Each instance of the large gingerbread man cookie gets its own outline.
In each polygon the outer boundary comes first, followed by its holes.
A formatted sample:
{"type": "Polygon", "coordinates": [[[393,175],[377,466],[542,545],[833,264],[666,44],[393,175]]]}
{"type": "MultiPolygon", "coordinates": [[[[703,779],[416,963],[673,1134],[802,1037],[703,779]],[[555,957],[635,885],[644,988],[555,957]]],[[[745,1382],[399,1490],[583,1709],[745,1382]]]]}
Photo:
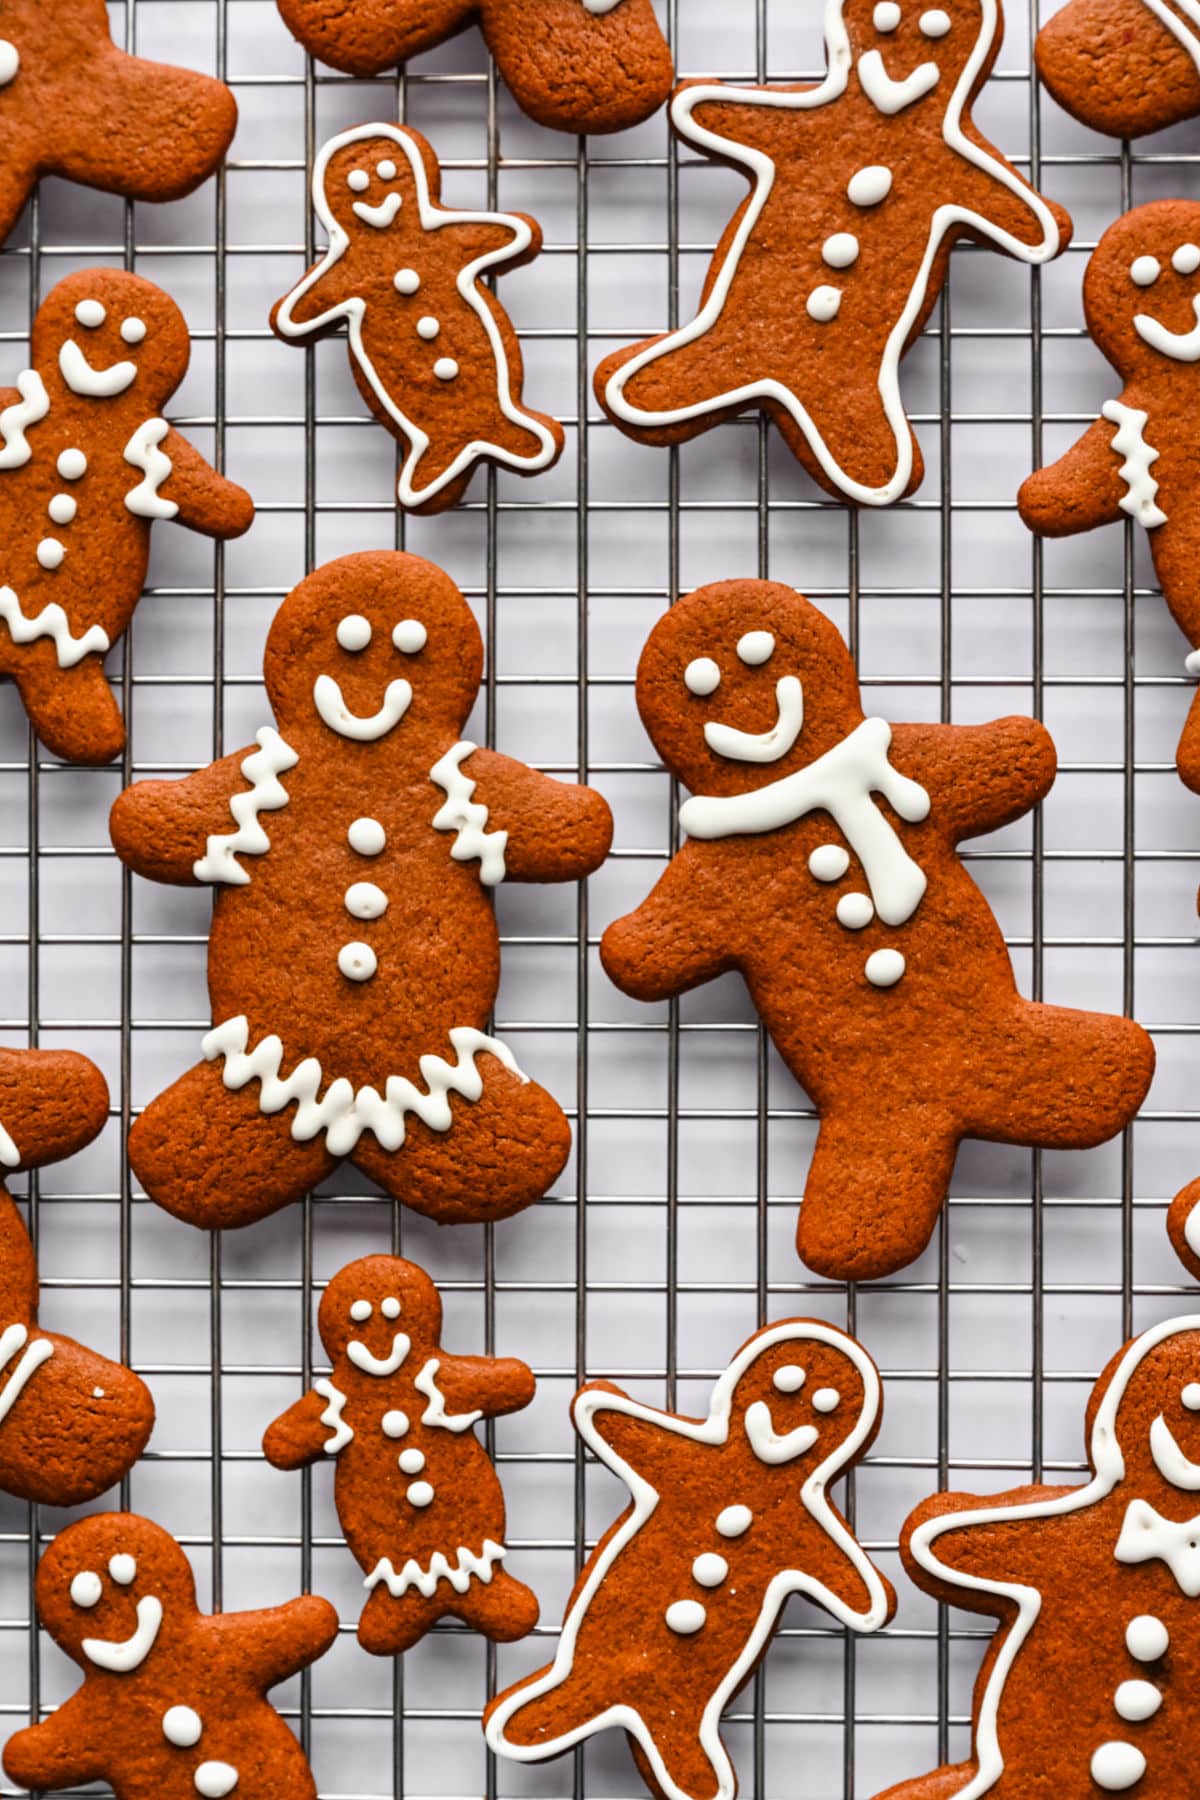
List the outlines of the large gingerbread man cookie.
{"type": "Polygon", "coordinates": [[[1196,1790],[1194,1741],[1187,1726],[1200,1674],[1200,1515],[1200,1316],[1164,1320],[1128,1344],[1111,1361],[1093,1391],[1086,1414],[1091,1479],[1085,1486],[1028,1486],[993,1496],[941,1493],[918,1507],[905,1525],[900,1546],[907,1571],[922,1588],[949,1605],[996,1617],[1000,1623],[976,1684],[971,1759],[890,1788],[886,1800],[1025,1800],[1036,1793],[1099,1798],[1128,1790],[1149,1800],[1187,1800],[1196,1790]]]}
{"type": "Polygon", "coordinates": [[[484,278],[533,260],[542,245],[540,226],[526,215],[451,210],[439,204],[440,166],[429,143],[409,127],[380,123],[354,127],[325,143],[314,166],[312,199],[330,241],[324,257],[273,310],[270,323],[284,341],[299,344],[346,326],[352,374],[373,414],[406,448],[397,488],[401,505],[415,512],[439,512],[460,498],[481,462],[522,474],[538,474],[559,459],[564,439],[558,422],[521,405],[522,359],[515,330],[484,278]]]}
{"type": "MultiPolygon", "coordinates": [[[[145,1447],[154,1423],[154,1406],[146,1386],[131,1371],[69,1338],[38,1328],[39,1282],[32,1243],[11,1196],[0,1184],[0,1489],[26,1500],[67,1507],[93,1499],[126,1475],[145,1447]]],[[[40,1167],[74,1154],[98,1135],[108,1115],[108,1091],[101,1072],[85,1057],[69,1052],[0,1049],[0,1173],[40,1167]]]]}
{"type": "Polygon", "coordinates": [[[168,519],[217,538],[238,536],[254,518],[249,494],[219,475],[181,433],[158,415],[186,374],[191,349],[186,324],[172,298],[142,277],[99,267],[69,275],[39,308],[32,330],[31,366],[17,376],[15,389],[0,389],[0,674],[15,681],[35,731],[51,751],[73,762],[104,762],[118,755],[125,742],[125,725],[104,673],[104,656],[127,627],[143,592],[153,522],[168,519]]]}
{"type": "MultiPolygon", "coordinates": [[[[1171,613],[1193,649],[1185,664],[1190,674],[1200,674],[1200,599],[1195,575],[1200,545],[1200,366],[1200,202],[1166,199],[1133,209],[1106,230],[1090,260],[1082,289],[1089,334],[1120,377],[1121,393],[1103,403],[1098,419],[1063,457],[1027,478],[1020,489],[1017,506],[1028,527],[1047,536],[1066,536],[1132,518],[1146,530],[1158,578],[1171,613]]],[[[1180,776],[1190,788],[1200,792],[1200,701],[1194,699],[1176,754],[1180,776]]]]}
{"type": "Polygon", "coordinates": [[[0,242],[6,237],[41,174],[53,174],[132,199],[164,202],[190,193],[218,167],[234,135],[238,113],[230,89],[211,77],[127,55],[113,44],[105,0],[4,0],[0,25],[0,242]]]}
{"type": "Polygon", "coordinates": [[[1200,113],[1200,10],[1194,0],[1069,0],[1048,19],[1037,36],[1035,57],[1038,74],[1062,107],[1092,129],[1125,138],[1157,131],[1200,113]]]}
{"type": "Polygon", "coordinates": [[[538,1602],[531,1590],[504,1570],[505,1499],[493,1465],[473,1428],[482,1420],[518,1410],[532,1400],[535,1383],[530,1369],[517,1359],[451,1355],[440,1346],[442,1306],[436,1286],[418,1266],[397,1257],[378,1255],[360,1259],[333,1277],[321,1300],[318,1328],[333,1369],[268,1428],[262,1444],[269,1463],[286,1470],[336,1458],[335,1496],[339,1520],[350,1548],[365,1571],[369,1595],[358,1626],[359,1642],[374,1655],[398,1655],[416,1643],[441,1616],[454,1615],[495,1642],[523,1637],[537,1622],[538,1602]]]}
{"type": "Polygon", "coordinates": [[[673,61],[655,16],[652,0],[539,0],[534,13],[524,0],[277,0],[286,25],[312,55],[333,66],[359,76],[374,75],[435,46],[477,20],[500,71],[520,106],[541,124],[571,132],[600,133],[629,128],[654,112],[668,96],[673,78],[673,61]]]}
{"type": "Polygon", "coordinates": [[[682,84],[671,105],[672,125],[685,144],[746,174],[752,187],[719,241],[695,319],[678,329],[609,355],[596,370],[595,391],[608,416],[628,435],[653,444],[676,444],[755,407],[767,412],[811,477],[835,496],[863,505],[887,505],[916,488],[923,474],[920,452],[900,396],[899,365],[938,301],[953,244],[963,236],[1029,263],[1043,263],[1066,248],[1072,226],[1067,214],[1035,192],[971,121],[970,108],[998,53],[1003,30],[998,0],[952,0],[933,8],[918,0],[834,0],[824,10],[829,75],[818,87],[735,87],[706,82],[682,84]]]}
{"type": "Polygon", "coordinates": [[[1042,725],[1023,717],[977,726],[890,723],[863,714],[854,666],[835,627],[803,597],[777,583],[716,583],[674,606],[656,626],[638,664],[637,703],[647,731],[666,765],[693,793],[678,815],[687,839],[644,904],[603,933],[602,964],[621,990],[646,1001],[664,1000],[731,970],[740,971],[782,1057],[815,1101],[821,1122],[798,1224],[798,1252],[818,1272],[841,1279],[880,1277],[912,1261],[931,1238],[962,1137],[1069,1149],[1102,1143],[1131,1119],[1149,1086],[1154,1060],[1150,1039],[1132,1020],[1027,1002],[1019,995],[1000,928],[957,854],[958,842],[1018,819],[1046,794],[1055,776],[1055,749],[1042,725]]]}
{"type": "Polygon", "coordinates": [[[597,792],[555,780],[460,737],[481,683],[484,647],[474,618],[454,583],[433,565],[409,554],[370,551],[333,562],[302,581],[279,609],[268,636],[263,675],[278,727],[185,781],[139,783],[121,795],[111,814],[112,841],[125,863],[154,880],[217,887],[208,958],[214,1028],[202,1042],[203,1060],[149,1106],[129,1134],[130,1161],[149,1194],[176,1216],[208,1227],[244,1225],[299,1197],[348,1157],[396,1198],[442,1222],[499,1219],[541,1197],[564,1166],[571,1139],[564,1113],[487,1028],[499,985],[499,941],[490,890],[506,879],[540,882],[581,879],[606,857],[612,816],[597,792]]]}
{"type": "Polygon", "coordinates": [[[38,1565],[36,1596],[41,1623],[60,1648],[84,1671],[84,1682],[51,1716],[10,1737],[2,1755],[9,1778],[27,1788],[54,1790],[105,1781],[119,1800],[259,1800],[315,1800],[316,1786],[296,1737],[264,1696],[317,1659],[334,1643],[338,1615],[326,1600],[310,1595],[261,1611],[207,1615],[198,1610],[191,1566],[177,1542],[148,1518],[111,1512],[82,1520],[58,1534],[38,1565]]]}
{"type": "Polygon", "coordinates": [[[516,1761],[535,1762],[559,1755],[606,1728],[624,1729],[650,1791],[669,1800],[733,1800],[737,1776],[720,1732],[721,1713],[762,1661],[787,1598],[801,1593],[857,1632],[879,1629],[894,1610],[894,1596],[826,1492],[867,1451],[880,1425],[882,1401],[878,1372],[862,1347],[835,1327],[807,1319],[767,1326],[744,1344],[714,1389],[707,1418],[695,1419],[658,1411],[605,1382],[589,1383],[574,1397],[572,1420],[587,1446],[629,1489],[630,1503],[589,1555],[570,1598],[554,1662],[497,1696],[484,1715],[490,1748],[516,1761]]]}

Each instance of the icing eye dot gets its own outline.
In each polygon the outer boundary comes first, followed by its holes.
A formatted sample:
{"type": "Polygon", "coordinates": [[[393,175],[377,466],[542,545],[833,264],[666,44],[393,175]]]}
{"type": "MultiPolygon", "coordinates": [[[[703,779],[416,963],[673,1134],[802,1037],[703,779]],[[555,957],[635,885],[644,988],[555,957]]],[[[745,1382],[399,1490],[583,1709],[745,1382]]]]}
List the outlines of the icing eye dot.
{"type": "Polygon", "coordinates": [[[835,844],[823,844],[817,846],[810,855],[808,862],[809,871],[815,879],[825,882],[833,882],[844,876],[849,866],[850,856],[843,846],[835,844]]]}
{"type": "Polygon", "coordinates": [[[1200,268],[1200,247],[1190,242],[1180,245],[1174,252],[1171,259],[1173,268],[1182,275],[1190,275],[1200,268]]]}
{"type": "Polygon", "coordinates": [[[398,1439],[407,1434],[409,1427],[409,1421],[407,1415],[401,1410],[395,1409],[387,1411],[383,1416],[381,1425],[384,1435],[392,1439],[398,1439]]]}
{"type": "Polygon", "coordinates": [[[95,1571],[85,1570],[76,1574],[70,1585],[69,1592],[72,1602],[78,1607],[90,1609],[98,1603],[103,1591],[101,1578],[95,1571]]]}
{"type": "Polygon", "coordinates": [[[1130,276],[1135,285],[1142,287],[1148,287],[1156,281],[1161,271],[1161,264],[1151,255],[1144,255],[1135,259],[1130,268],[1130,276]]]}
{"type": "Polygon", "coordinates": [[[837,1389],[829,1387],[817,1389],[812,1398],[812,1403],[816,1411],[823,1413],[829,1413],[836,1409],[840,1400],[840,1395],[837,1389]]]}
{"type": "Polygon", "coordinates": [[[342,618],[336,629],[337,642],[341,648],[349,652],[359,652],[369,644],[372,634],[371,624],[363,615],[351,614],[342,618]]]}
{"type": "Polygon", "coordinates": [[[773,1384],[778,1392],[789,1394],[798,1392],[806,1380],[806,1371],[797,1365],[785,1365],[774,1371],[773,1384]]]}
{"type": "Polygon", "coordinates": [[[684,682],[689,692],[698,697],[704,697],[713,693],[719,685],[721,677],[719,667],[712,658],[702,657],[690,662],[684,672],[684,682]]]}
{"type": "Polygon", "coordinates": [[[118,1553],[111,1558],[108,1565],[109,1573],[114,1582],[122,1586],[129,1586],[136,1579],[137,1565],[135,1558],[127,1553],[118,1553]]]}
{"type": "Polygon", "coordinates": [[[882,0],[874,7],[873,23],[876,30],[882,33],[890,33],[896,30],[901,20],[901,7],[893,0],[882,0]]]}
{"type": "Polygon", "coordinates": [[[416,654],[424,648],[427,642],[428,635],[426,627],[419,620],[407,619],[399,622],[393,630],[392,639],[396,649],[406,654],[416,654]]]}
{"type": "Polygon", "coordinates": [[[397,171],[396,163],[387,157],[376,165],[376,174],[382,181],[390,181],[395,178],[397,171]]]}
{"type": "Polygon", "coordinates": [[[64,480],[79,480],[87,469],[87,458],[83,451],[77,448],[68,448],[59,455],[56,466],[59,474],[64,480]]]}
{"type": "Polygon", "coordinates": [[[719,1534],[727,1538],[739,1537],[744,1534],[752,1522],[753,1516],[751,1509],[744,1505],[736,1504],[725,1508],[717,1517],[716,1528],[719,1534]]]}
{"type": "Polygon", "coordinates": [[[1200,1383],[1188,1383],[1181,1391],[1181,1400],[1184,1407],[1191,1411],[1200,1411],[1200,1383]]]}
{"type": "Polygon", "coordinates": [[[890,193],[893,180],[891,169],[884,165],[869,165],[859,170],[852,176],[847,188],[847,196],[854,205],[865,208],[879,204],[890,193]]]}
{"type": "Polygon", "coordinates": [[[88,298],[79,302],[75,309],[75,317],[78,323],[90,329],[96,329],[104,323],[107,316],[107,309],[98,299],[88,298]]]}
{"type": "Polygon", "coordinates": [[[120,330],[121,339],[128,345],[137,345],[145,340],[147,333],[147,327],[144,321],[138,317],[129,317],[123,321],[120,330]]]}
{"type": "Polygon", "coordinates": [[[358,1324],[364,1322],[372,1316],[373,1308],[372,1303],[365,1299],[359,1299],[353,1302],[349,1310],[351,1319],[358,1324]]]}
{"type": "Polygon", "coordinates": [[[951,30],[951,21],[949,15],[942,9],[931,9],[921,14],[918,21],[919,32],[928,38],[937,39],[945,36],[951,30]]]}
{"type": "Polygon", "coordinates": [[[405,295],[411,295],[416,293],[420,286],[420,279],[416,271],[410,268],[402,268],[396,272],[393,278],[393,285],[398,292],[405,295]]]}
{"type": "Polygon", "coordinates": [[[353,169],[347,177],[347,186],[352,192],[361,193],[367,190],[370,184],[370,177],[367,171],[362,169],[353,169]]]}
{"type": "Polygon", "coordinates": [[[385,829],[379,821],[371,817],[364,816],[353,821],[348,829],[347,840],[350,847],[358,854],[370,857],[378,856],[385,848],[387,840],[385,829]]]}
{"type": "Polygon", "coordinates": [[[827,266],[838,269],[850,267],[857,260],[859,253],[859,241],[852,233],[842,232],[833,234],[824,241],[822,248],[822,257],[827,266]]]}
{"type": "Polygon", "coordinates": [[[769,631],[757,630],[744,634],[737,643],[736,652],[740,660],[748,666],[758,666],[768,661],[774,652],[776,645],[775,637],[769,631]]]}
{"type": "Polygon", "coordinates": [[[401,1309],[401,1302],[394,1296],[388,1296],[382,1301],[380,1311],[385,1318],[394,1319],[399,1316],[401,1309]]]}

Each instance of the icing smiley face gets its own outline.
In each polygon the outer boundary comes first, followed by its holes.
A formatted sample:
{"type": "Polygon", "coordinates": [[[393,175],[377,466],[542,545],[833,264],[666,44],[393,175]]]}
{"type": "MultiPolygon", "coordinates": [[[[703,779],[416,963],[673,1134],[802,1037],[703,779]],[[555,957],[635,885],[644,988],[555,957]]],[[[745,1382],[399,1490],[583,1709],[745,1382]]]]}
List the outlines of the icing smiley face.
{"type": "Polygon", "coordinates": [[[332,154],[324,172],[323,192],[330,212],[335,221],[352,239],[366,237],[369,241],[391,228],[406,210],[416,213],[417,192],[411,163],[398,142],[387,136],[366,136],[350,140],[332,154]]]}
{"type": "Polygon", "coordinates": [[[370,155],[371,145],[358,147],[369,154],[357,156],[345,177],[345,185],[351,196],[350,210],[355,219],[375,230],[386,230],[395,220],[404,202],[404,196],[397,184],[399,169],[395,156],[388,152],[386,141],[374,147],[379,153],[377,158],[370,155]]]}
{"type": "Polygon", "coordinates": [[[816,1340],[801,1343],[785,1340],[765,1351],[753,1362],[734,1388],[731,1409],[731,1432],[739,1421],[757,1460],[773,1468],[819,1451],[821,1461],[834,1452],[859,1425],[865,1404],[877,1405],[877,1396],[867,1395],[862,1371],[837,1345],[816,1340]]]}
{"type": "MultiPolygon", "coordinates": [[[[795,675],[783,674],[776,683],[777,716],[773,724],[761,732],[753,733],[713,720],[705,722],[704,735],[710,748],[725,758],[752,763],[773,763],[787,755],[795,745],[803,724],[804,710],[803,686],[795,675]]],[[[773,658],[775,647],[774,635],[764,629],[744,633],[737,643],[736,654],[741,663],[749,667],[761,667],[773,658]]],[[[706,697],[717,692],[722,674],[712,658],[699,658],[690,663],[684,673],[684,683],[690,693],[706,697]]]]}
{"type": "MultiPolygon", "coordinates": [[[[72,1529],[62,1552],[51,1562],[49,1552],[38,1571],[38,1606],[58,1643],[84,1667],[120,1676],[140,1671],[160,1641],[166,1615],[160,1592],[177,1580],[181,1553],[176,1545],[174,1556],[162,1556],[157,1542],[147,1547],[137,1534],[121,1533],[122,1515],[101,1515],[72,1529]]],[[[60,1539],[51,1548],[58,1552],[60,1539]]]]}
{"type": "Polygon", "coordinates": [[[948,62],[950,77],[963,60],[962,47],[978,27],[978,12],[971,26],[964,23],[957,29],[950,11],[911,0],[876,0],[876,4],[846,6],[846,22],[855,56],[855,68],[862,90],[874,108],[888,117],[902,112],[941,86],[948,62]]]}
{"type": "MultiPolygon", "coordinates": [[[[395,677],[387,683],[380,706],[369,717],[355,713],[346,702],[337,678],[322,673],[315,679],[313,691],[314,704],[322,720],[341,736],[358,741],[374,741],[386,735],[403,719],[412,701],[412,684],[404,677],[395,677]]],[[[337,624],[335,635],[338,647],[355,656],[367,649],[374,635],[374,627],[364,615],[346,614],[337,624]]],[[[419,620],[406,619],[397,622],[391,633],[392,646],[404,656],[417,656],[429,640],[427,630],[419,620]]]]}
{"type": "Polygon", "coordinates": [[[332,1361],[344,1355],[359,1372],[376,1380],[402,1369],[416,1371],[428,1347],[436,1342],[441,1324],[441,1307],[436,1288],[422,1270],[389,1257],[366,1257],[344,1269],[330,1282],[322,1301],[319,1316],[319,1333],[332,1361]]]}
{"type": "MultiPolygon", "coordinates": [[[[1192,364],[1200,359],[1200,282],[1193,280],[1200,268],[1200,244],[1187,240],[1174,248],[1167,264],[1148,253],[1135,257],[1129,268],[1129,279],[1135,288],[1145,291],[1156,288],[1165,274],[1180,277],[1192,310],[1193,320],[1184,330],[1173,329],[1152,311],[1153,295],[1146,294],[1145,309],[1134,315],[1133,325],[1140,338],[1153,349],[1177,362],[1192,364]]],[[[1178,282],[1170,283],[1172,316],[1179,310],[1178,282]]]]}
{"type": "Polygon", "coordinates": [[[156,412],[186,373],[189,350],[188,330],[181,314],[170,297],[141,279],[120,271],[95,269],[68,277],[54,289],[36,318],[32,339],[33,362],[38,367],[54,366],[70,397],[111,402],[127,396],[130,409],[139,408],[141,418],[156,412]]]}

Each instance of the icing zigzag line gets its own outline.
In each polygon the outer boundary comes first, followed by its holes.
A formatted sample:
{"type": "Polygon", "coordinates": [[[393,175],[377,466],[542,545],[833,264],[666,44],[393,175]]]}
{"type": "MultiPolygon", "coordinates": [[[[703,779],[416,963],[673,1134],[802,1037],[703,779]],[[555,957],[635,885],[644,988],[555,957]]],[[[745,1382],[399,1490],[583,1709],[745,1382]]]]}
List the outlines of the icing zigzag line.
{"type": "Polygon", "coordinates": [[[298,762],[299,756],[272,727],[263,727],[255,734],[260,749],[249,754],[240,765],[242,773],[251,784],[250,789],[233,795],[230,800],[230,809],[238,827],[236,832],[210,835],[207,839],[205,855],[194,863],[193,872],[197,880],[242,885],[250,883],[251,876],[235,859],[240,854],[262,855],[270,849],[270,839],[258,821],[258,812],[278,810],[288,804],[289,796],[277,777],[298,762]]]}
{"type": "Polygon", "coordinates": [[[0,469],[11,469],[23,466],[33,455],[25,434],[27,427],[45,418],[49,411],[50,403],[42,378],[35,369],[26,369],[17,376],[16,384],[22,398],[0,411],[0,439],[4,440],[0,453],[0,469]]]}
{"type": "Polygon", "coordinates": [[[495,1566],[506,1554],[506,1548],[487,1537],[479,1554],[459,1546],[452,1564],[441,1550],[433,1553],[426,1570],[413,1558],[408,1558],[398,1574],[389,1557],[382,1557],[363,1582],[369,1590],[384,1582],[393,1597],[399,1598],[411,1587],[416,1587],[425,1598],[431,1598],[439,1581],[446,1580],[458,1594],[465,1593],[473,1576],[486,1584],[491,1581],[495,1566]]]}
{"type": "Polygon", "coordinates": [[[328,1400],[329,1404],[320,1415],[320,1423],[331,1429],[333,1436],[326,1440],[324,1447],[326,1455],[337,1455],[354,1437],[354,1430],[344,1421],[343,1414],[348,1397],[328,1378],[322,1377],[313,1382],[314,1391],[328,1400]]]}
{"type": "Polygon", "coordinates": [[[480,881],[484,886],[493,887],[504,881],[506,870],[504,853],[508,837],[507,831],[487,832],[488,808],[470,798],[478,784],[462,771],[461,764],[477,748],[474,743],[464,740],[454,745],[431,769],[430,777],[448,796],[434,817],[433,824],[438,831],[455,831],[457,835],[450,852],[452,859],[461,862],[476,859],[480,861],[480,881]]]}
{"type": "Polygon", "coordinates": [[[1112,451],[1124,459],[1118,472],[1128,489],[1117,504],[1147,529],[1166,524],[1167,517],[1156,503],[1158,484],[1150,472],[1151,465],[1159,459],[1160,452],[1147,442],[1144,434],[1148,413],[1116,400],[1109,400],[1102,406],[1102,416],[1119,427],[1112,437],[1112,451]]]}
{"type": "Polygon", "coordinates": [[[14,644],[23,645],[44,636],[52,637],[59,668],[73,667],[91,652],[106,653],[110,647],[110,639],[102,627],[93,623],[79,638],[72,634],[66,612],[58,602],[50,602],[33,618],[23,611],[19,598],[11,586],[0,586],[0,618],[6,623],[14,644]]]}

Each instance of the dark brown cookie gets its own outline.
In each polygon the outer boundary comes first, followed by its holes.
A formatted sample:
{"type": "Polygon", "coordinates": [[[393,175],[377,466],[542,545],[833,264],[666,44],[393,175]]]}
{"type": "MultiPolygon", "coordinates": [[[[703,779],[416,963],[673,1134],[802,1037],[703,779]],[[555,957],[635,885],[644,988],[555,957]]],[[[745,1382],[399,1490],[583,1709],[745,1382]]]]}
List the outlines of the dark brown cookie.
{"type": "Polygon", "coordinates": [[[1161,129],[1200,113],[1200,47],[1195,6],[1188,0],[1069,0],[1047,20],[1037,36],[1035,55],[1038,74],[1061,106],[1085,125],[1114,136],[1134,137],[1161,129]]]}

